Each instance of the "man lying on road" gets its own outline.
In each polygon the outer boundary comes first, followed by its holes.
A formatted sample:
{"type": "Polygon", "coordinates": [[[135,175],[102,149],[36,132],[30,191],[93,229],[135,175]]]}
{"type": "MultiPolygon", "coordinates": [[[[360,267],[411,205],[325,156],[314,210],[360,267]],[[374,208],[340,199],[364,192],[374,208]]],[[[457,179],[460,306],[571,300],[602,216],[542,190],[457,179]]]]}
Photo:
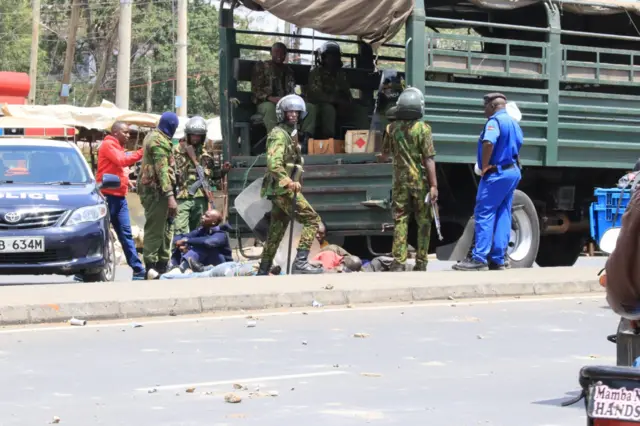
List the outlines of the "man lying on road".
{"type": "Polygon", "coordinates": [[[222,220],[221,214],[216,210],[209,210],[201,217],[201,226],[189,233],[177,236],[174,239],[175,248],[172,254],[172,268],[178,267],[183,271],[190,269],[196,272],[202,272],[205,266],[211,265],[214,266],[227,262],[233,261],[232,252],[227,234],[232,228],[227,224],[221,224],[222,220]]]}
{"type": "MultiPolygon", "coordinates": [[[[179,269],[175,269],[165,274],[160,277],[161,280],[174,279],[204,278],[223,277],[250,276],[256,276],[259,266],[258,262],[225,262],[215,266],[206,266],[202,272],[193,272],[185,271],[185,274],[179,269]]],[[[284,274],[279,266],[276,265],[271,268],[269,275],[282,275],[284,274]]]]}

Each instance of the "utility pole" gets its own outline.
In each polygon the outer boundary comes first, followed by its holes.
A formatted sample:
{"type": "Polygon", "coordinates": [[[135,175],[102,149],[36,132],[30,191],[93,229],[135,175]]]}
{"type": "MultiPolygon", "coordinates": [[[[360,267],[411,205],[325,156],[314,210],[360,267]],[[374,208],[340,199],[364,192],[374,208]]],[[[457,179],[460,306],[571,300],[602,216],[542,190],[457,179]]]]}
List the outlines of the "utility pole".
{"type": "MultiPolygon", "coordinates": [[[[63,87],[70,84],[71,71],[75,56],[76,44],[76,36],[79,23],[80,13],[80,0],[73,0],[69,28],[69,33],[67,38],[67,42],[63,72],[63,76],[62,83],[63,87]]],[[[60,99],[60,103],[65,104],[67,103],[68,93],[64,93],[67,96],[63,96],[63,92],[61,90],[60,99]]]]}
{"type": "Polygon", "coordinates": [[[177,115],[181,117],[187,116],[187,9],[188,5],[186,0],[178,0],[178,25],[177,48],[177,74],[176,78],[177,84],[176,97],[181,100],[177,106],[177,115]]]}
{"type": "Polygon", "coordinates": [[[38,63],[39,41],[40,10],[40,0],[32,0],[32,37],[30,59],[30,69],[29,73],[30,79],[30,89],[28,97],[28,101],[31,105],[35,104],[36,98],[37,71],[38,63]]]}
{"type": "Polygon", "coordinates": [[[116,102],[116,107],[127,110],[129,109],[130,75],[131,45],[132,0],[120,0],[120,14],[119,29],[118,33],[119,37],[119,45],[117,63],[116,102]]]}
{"type": "Polygon", "coordinates": [[[151,114],[152,110],[152,70],[151,65],[148,65],[147,70],[147,83],[146,104],[146,112],[151,114]]]}
{"type": "Polygon", "coordinates": [[[285,21],[284,32],[286,34],[285,38],[284,43],[287,47],[288,50],[291,49],[291,36],[290,38],[291,32],[291,25],[289,22],[285,21]]]}

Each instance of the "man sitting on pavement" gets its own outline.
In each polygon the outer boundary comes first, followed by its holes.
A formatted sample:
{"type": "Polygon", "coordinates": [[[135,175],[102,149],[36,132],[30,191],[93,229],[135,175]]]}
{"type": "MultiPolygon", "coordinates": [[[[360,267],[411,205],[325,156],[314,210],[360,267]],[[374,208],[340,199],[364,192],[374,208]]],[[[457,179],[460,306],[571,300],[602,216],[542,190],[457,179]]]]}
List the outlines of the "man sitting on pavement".
{"type": "Polygon", "coordinates": [[[336,244],[331,244],[326,240],[327,230],[326,224],[322,220],[316,234],[316,238],[320,246],[320,252],[329,251],[336,253],[341,256],[350,256],[351,254],[347,252],[344,248],[336,244]]]}
{"type": "Polygon", "coordinates": [[[221,224],[222,220],[221,214],[216,210],[209,210],[201,217],[201,226],[195,230],[186,234],[180,235],[175,238],[175,249],[172,255],[172,264],[178,267],[183,271],[188,268],[196,272],[202,272],[205,266],[210,265],[215,266],[225,262],[229,262],[233,261],[232,252],[227,234],[232,228],[227,224],[221,224]]]}

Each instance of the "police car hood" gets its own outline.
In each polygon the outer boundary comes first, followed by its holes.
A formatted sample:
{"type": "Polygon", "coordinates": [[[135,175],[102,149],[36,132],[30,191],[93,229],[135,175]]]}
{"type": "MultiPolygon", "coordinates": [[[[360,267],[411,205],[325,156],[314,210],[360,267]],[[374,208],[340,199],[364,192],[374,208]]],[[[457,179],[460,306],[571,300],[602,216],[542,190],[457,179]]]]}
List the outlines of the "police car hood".
{"type": "Polygon", "coordinates": [[[0,209],[4,210],[9,209],[17,209],[29,207],[42,207],[67,210],[87,206],[99,204],[101,198],[94,184],[78,185],[66,185],[0,184],[0,209]]]}

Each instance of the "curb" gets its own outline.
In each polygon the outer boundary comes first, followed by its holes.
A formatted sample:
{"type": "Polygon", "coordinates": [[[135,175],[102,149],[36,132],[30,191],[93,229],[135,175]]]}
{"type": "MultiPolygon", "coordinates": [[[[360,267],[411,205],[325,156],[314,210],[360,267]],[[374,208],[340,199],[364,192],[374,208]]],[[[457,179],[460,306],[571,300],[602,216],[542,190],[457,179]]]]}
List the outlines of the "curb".
{"type": "Polygon", "coordinates": [[[452,284],[416,286],[363,289],[278,292],[253,294],[227,294],[181,297],[167,297],[152,299],[137,299],[114,301],[73,302],[54,304],[37,304],[0,306],[0,325],[15,325],[65,322],[74,317],[86,320],[104,320],[211,313],[230,311],[309,307],[315,300],[326,306],[336,305],[413,302],[460,299],[554,295],[567,294],[601,293],[605,292],[596,279],[568,279],[564,281],[544,283],[534,281],[529,283],[524,282],[487,284],[452,284]]]}

